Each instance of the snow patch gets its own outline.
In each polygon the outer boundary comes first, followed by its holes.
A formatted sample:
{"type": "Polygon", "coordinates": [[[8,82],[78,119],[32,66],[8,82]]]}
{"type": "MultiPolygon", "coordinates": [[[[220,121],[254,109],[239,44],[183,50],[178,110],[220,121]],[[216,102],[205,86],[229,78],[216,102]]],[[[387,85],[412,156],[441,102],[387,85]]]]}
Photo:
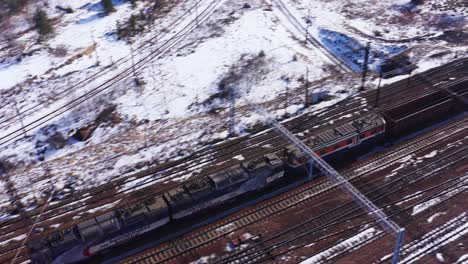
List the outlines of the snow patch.
{"type": "Polygon", "coordinates": [[[439,216],[447,214],[446,212],[441,212],[443,213],[436,213],[428,218],[427,221],[429,224],[432,223],[435,218],[439,216]]]}
{"type": "Polygon", "coordinates": [[[339,243],[328,249],[305,260],[300,263],[303,264],[313,264],[326,262],[327,260],[332,258],[337,255],[344,250],[345,250],[363,242],[370,239],[381,232],[373,228],[369,228],[354,236],[339,243]]]}
{"type": "Polygon", "coordinates": [[[214,254],[212,254],[208,256],[204,256],[197,260],[192,262],[189,263],[191,264],[207,264],[211,262],[211,260],[215,258],[217,256],[214,254]]]}

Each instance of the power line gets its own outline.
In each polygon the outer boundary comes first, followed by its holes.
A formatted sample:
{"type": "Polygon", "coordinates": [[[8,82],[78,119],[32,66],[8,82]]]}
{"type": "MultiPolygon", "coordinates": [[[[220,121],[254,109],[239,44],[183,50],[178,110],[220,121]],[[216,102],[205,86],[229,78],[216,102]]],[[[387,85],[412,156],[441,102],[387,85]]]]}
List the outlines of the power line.
{"type": "MultiPolygon", "coordinates": [[[[25,127],[30,127],[26,130],[30,131],[61,115],[71,109],[88,100],[98,94],[110,88],[121,81],[126,79],[126,74],[131,72],[131,68],[127,68],[118,75],[102,84],[92,91],[80,96],[77,100],[74,101],[45,115],[26,125],[25,127]]],[[[146,56],[135,64],[135,70],[141,70],[146,67],[145,63],[153,60],[176,45],[179,40],[196,28],[193,24],[193,20],[181,30],[178,32],[167,41],[159,48],[160,52],[158,53],[152,53],[151,56],[146,56]]],[[[207,18],[218,4],[219,4],[220,0],[216,0],[211,2],[209,6],[204,9],[198,17],[201,19],[207,18]]],[[[1,137],[0,140],[4,140],[0,145],[3,145],[17,138],[17,134],[19,130],[15,130],[1,137]]]]}
{"type": "MultiPolygon", "coordinates": [[[[95,73],[89,77],[71,86],[69,86],[63,91],[54,96],[63,95],[71,91],[74,92],[78,86],[88,84],[96,79],[105,75],[105,71],[100,71],[95,73]]],[[[153,47],[156,41],[160,40],[169,34],[170,30],[166,30],[161,34],[157,34],[156,37],[150,39],[141,44],[137,48],[138,53],[142,53],[149,49],[153,47]]],[[[169,24],[166,28],[174,27],[178,21],[179,22],[185,17],[189,14],[194,7],[193,6],[186,11],[169,24]]],[[[128,54],[114,62],[110,65],[105,67],[107,69],[113,65],[117,68],[117,64],[121,65],[127,62],[131,59],[131,55],[128,54]]],[[[40,107],[45,104],[37,104],[27,109],[23,110],[23,115],[40,107]]],[[[2,122],[8,122],[12,121],[16,118],[14,117],[7,119],[2,122]]],[[[151,53],[157,51],[158,49],[154,50],[150,50],[151,53]]],[[[167,41],[169,41],[173,38],[171,38],[167,41]]]]}
{"type": "MultiPolygon", "coordinates": [[[[52,191],[51,191],[46,203],[44,205],[41,210],[39,214],[36,218],[33,224],[27,234],[21,245],[18,249],[14,257],[10,263],[10,264],[14,264],[14,263],[19,256],[26,243],[30,237],[45,210],[49,205],[55,192],[55,188],[52,184],[52,191]]],[[[48,175],[49,173],[48,167],[45,164],[43,167],[45,171],[45,174],[48,175]]]]}
{"type": "Polygon", "coordinates": [[[311,162],[313,162],[318,169],[336,183],[340,187],[351,195],[356,202],[367,209],[367,211],[371,212],[384,229],[388,229],[396,234],[397,236],[392,262],[394,264],[398,263],[398,257],[405,230],[406,229],[400,227],[393,221],[378,207],[374,204],[364,195],[360,192],[344,177],[340,174],[319,156],[304,143],[282,125],[266,113],[259,105],[251,103],[251,102],[244,98],[250,108],[255,112],[264,118],[265,118],[266,122],[273,126],[282,136],[291,142],[308,156],[311,162]]]}

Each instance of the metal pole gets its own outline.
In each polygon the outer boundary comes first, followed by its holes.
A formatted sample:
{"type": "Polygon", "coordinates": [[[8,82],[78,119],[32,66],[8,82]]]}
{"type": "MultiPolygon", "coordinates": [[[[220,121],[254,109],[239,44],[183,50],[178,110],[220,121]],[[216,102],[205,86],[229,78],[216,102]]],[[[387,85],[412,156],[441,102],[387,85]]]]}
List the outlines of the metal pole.
{"type": "Polygon", "coordinates": [[[308,95],[309,79],[309,70],[307,65],[306,70],[306,80],[305,85],[306,83],[305,88],[305,108],[309,107],[308,106],[308,95]]]}
{"type": "Polygon", "coordinates": [[[289,89],[289,79],[287,76],[285,80],[284,80],[286,84],[286,99],[284,101],[284,114],[287,115],[288,115],[288,105],[289,89]]]}
{"type": "Polygon", "coordinates": [[[234,89],[232,85],[229,85],[229,89],[230,113],[229,135],[231,136],[235,136],[235,94],[234,89]]]}
{"type": "Polygon", "coordinates": [[[312,180],[313,178],[313,162],[312,158],[309,162],[309,180],[312,180]]]}
{"type": "Polygon", "coordinates": [[[284,105],[285,116],[287,115],[288,101],[288,86],[286,83],[285,98],[285,107],[284,105]]]}
{"type": "Polygon", "coordinates": [[[16,101],[14,101],[15,108],[17,115],[18,119],[19,118],[21,126],[22,126],[22,129],[25,137],[27,137],[27,132],[25,128],[23,120],[19,109],[16,101]]]}
{"type": "Polygon", "coordinates": [[[195,17],[196,21],[196,27],[200,26],[199,25],[198,9],[198,0],[196,0],[195,3],[195,9],[196,19],[195,17]]]}
{"type": "Polygon", "coordinates": [[[398,262],[399,255],[401,246],[402,244],[405,231],[405,229],[403,228],[401,228],[397,235],[396,242],[392,258],[392,264],[397,264],[398,262]]]}
{"type": "Polygon", "coordinates": [[[299,139],[281,124],[271,117],[259,106],[250,102],[244,98],[248,106],[250,107],[261,116],[265,118],[267,122],[273,126],[282,136],[291,142],[307,155],[309,159],[313,160],[317,168],[332,180],[334,181],[336,185],[340,187],[351,195],[355,201],[369,211],[385,229],[390,229],[392,232],[397,233],[401,231],[401,228],[394,222],[378,207],[364,195],[359,191],[343,176],[332,167],[312,150],[305,143],[299,139]]]}
{"type": "Polygon", "coordinates": [[[380,91],[381,83],[383,76],[382,72],[380,72],[379,79],[379,81],[377,89],[375,103],[374,107],[375,109],[378,105],[379,100],[380,96],[380,91]]]}
{"type": "Polygon", "coordinates": [[[139,85],[139,83],[136,73],[134,58],[133,47],[133,41],[130,41],[131,54],[132,64],[132,71],[134,76],[134,80],[136,85],[139,85]]]}
{"type": "Polygon", "coordinates": [[[407,83],[406,88],[408,88],[410,84],[410,80],[412,72],[410,69],[408,76],[409,75],[407,79],[407,83]]]}
{"type": "Polygon", "coordinates": [[[100,64],[100,62],[97,50],[97,44],[94,38],[94,34],[92,32],[91,35],[94,47],[95,50],[94,50],[96,61],[96,66],[99,66],[100,64]]]}
{"type": "Polygon", "coordinates": [[[362,81],[361,90],[364,90],[365,86],[365,84],[368,68],[369,53],[370,49],[370,42],[368,42],[365,49],[364,63],[363,68],[362,81]]]}
{"type": "Polygon", "coordinates": [[[311,22],[310,17],[310,9],[308,9],[308,16],[306,20],[306,24],[307,24],[305,31],[305,44],[307,44],[308,38],[308,34],[309,36],[308,30],[310,26],[311,22]]]}

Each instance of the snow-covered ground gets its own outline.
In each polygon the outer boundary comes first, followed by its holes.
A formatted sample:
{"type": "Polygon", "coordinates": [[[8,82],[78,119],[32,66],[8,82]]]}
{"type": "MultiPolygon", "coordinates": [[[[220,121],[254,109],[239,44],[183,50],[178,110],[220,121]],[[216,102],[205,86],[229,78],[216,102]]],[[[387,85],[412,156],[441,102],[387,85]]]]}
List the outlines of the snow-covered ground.
{"type": "MultiPolygon", "coordinates": [[[[259,0],[249,1],[248,5],[235,1],[162,1],[163,5],[155,10],[155,22],[146,27],[143,32],[129,41],[119,40],[116,35],[117,23],[124,24],[132,16],[150,11],[150,1],[140,1],[134,10],[128,1],[114,0],[116,11],[105,17],[99,0],[75,0],[66,2],[75,12],[68,14],[56,9],[64,1],[54,0],[42,0],[34,3],[9,21],[10,26],[0,41],[0,139],[1,147],[0,160],[14,165],[14,169],[7,174],[25,205],[33,204],[48,194],[52,188],[61,193],[72,186],[74,190],[81,190],[107,182],[137,168],[141,169],[150,163],[157,164],[185,156],[206,144],[227,137],[227,102],[224,90],[219,87],[221,83],[232,84],[241,96],[257,103],[264,103],[274,116],[281,117],[285,112],[275,100],[289,89],[291,103],[286,111],[293,114],[300,109],[303,96],[300,92],[308,69],[308,77],[316,89],[328,91],[332,99],[308,110],[313,111],[347,97],[359,80],[357,75],[344,75],[318,50],[304,43],[304,35],[292,26],[286,16],[267,1],[259,0]],[[49,39],[41,43],[36,42],[37,34],[31,27],[30,17],[38,6],[42,6],[54,20],[55,34],[49,39]],[[24,125],[88,97],[86,101],[31,130],[23,137],[18,116],[19,110],[24,125]],[[98,121],[104,109],[114,109],[99,124],[92,137],[84,143],[69,138],[75,130],[98,121]],[[66,144],[59,148],[50,145],[50,137],[60,134],[66,144]],[[143,85],[135,86],[132,65],[143,85]],[[20,47],[20,54],[12,52],[11,45],[20,47]],[[197,13],[201,15],[195,25],[197,13]]],[[[306,25],[306,17],[312,21],[308,31],[319,40],[324,40],[323,32],[331,31],[346,35],[356,45],[362,45],[371,40],[373,49],[381,51],[401,47],[422,70],[436,66],[454,58],[457,52],[466,52],[465,44],[446,41],[441,31],[466,28],[466,21],[451,13],[445,18],[452,22],[442,28],[426,20],[428,16],[441,17],[445,13],[422,6],[411,10],[414,23],[405,23],[408,13],[399,7],[408,1],[325,1],[316,0],[307,2],[285,1],[292,13],[306,25]],[[407,40],[421,37],[422,32],[427,32],[433,39],[407,40]],[[364,14],[361,7],[366,4],[370,7],[364,14]],[[375,31],[379,31],[381,36],[375,37],[375,31]]],[[[258,116],[241,109],[237,117],[237,130],[241,133],[259,120],[258,116]]],[[[0,214],[5,214],[9,203],[9,195],[0,195],[0,214]]],[[[5,193],[5,182],[0,181],[1,194],[5,193]]],[[[330,51],[338,48],[328,43],[330,51]]]]}
{"type": "MultiPolygon", "coordinates": [[[[462,213],[439,227],[434,229],[420,238],[416,239],[402,247],[401,252],[402,256],[399,261],[399,263],[419,263],[419,260],[423,257],[437,251],[445,245],[462,238],[468,233],[468,225],[466,213],[462,213]]],[[[439,261],[442,256],[439,252],[436,256],[439,261]]],[[[387,255],[383,259],[389,259],[392,255],[387,255]]]]}
{"type": "Polygon", "coordinates": [[[382,231],[378,230],[374,228],[369,228],[360,232],[354,236],[347,239],[343,241],[338,243],[332,247],[309,258],[301,262],[301,264],[307,264],[326,263],[330,259],[341,253],[344,249],[348,249],[353,248],[354,251],[364,245],[360,245],[363,243],[365,244],[367,241],[372,240],[372,238],[379,235],[382,231]]]}

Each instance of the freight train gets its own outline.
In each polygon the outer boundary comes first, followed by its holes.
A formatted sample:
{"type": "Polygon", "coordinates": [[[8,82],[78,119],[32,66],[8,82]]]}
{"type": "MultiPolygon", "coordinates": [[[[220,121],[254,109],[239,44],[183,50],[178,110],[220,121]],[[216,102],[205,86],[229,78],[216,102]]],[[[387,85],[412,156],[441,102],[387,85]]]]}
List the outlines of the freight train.
{"type": "MultiPolygon", "coordinates": [[[[260,191],[276,183],[281,179],[289,177],[299,177],[295,172],[288,175],[285,171],[306,167],[307,159],[300,151],[293,146],[285,147],[286,155],[285,161],[273,153],[265,154],[259,158],[240,162],[236,165],[208,176],[200,177],[130,207],[109,212],[79,223],[72,228],[55,232],[41,240],[34,241],[28,245],[34,263],[50,263],[54,258],[56,263],[72,263],[107,251],[113,247],[123,244],[148,232],[162,227],[173,221],[182,220],[211,208],[221,205],[245,195],[260,191]]],[[[386,126],[385,119],[380,114],[370,113],[358,118],[322,132],[305,139],[305,143],[319,156],[330,159],[366,143],[374,143],[385,134],[386,126]]]]}

